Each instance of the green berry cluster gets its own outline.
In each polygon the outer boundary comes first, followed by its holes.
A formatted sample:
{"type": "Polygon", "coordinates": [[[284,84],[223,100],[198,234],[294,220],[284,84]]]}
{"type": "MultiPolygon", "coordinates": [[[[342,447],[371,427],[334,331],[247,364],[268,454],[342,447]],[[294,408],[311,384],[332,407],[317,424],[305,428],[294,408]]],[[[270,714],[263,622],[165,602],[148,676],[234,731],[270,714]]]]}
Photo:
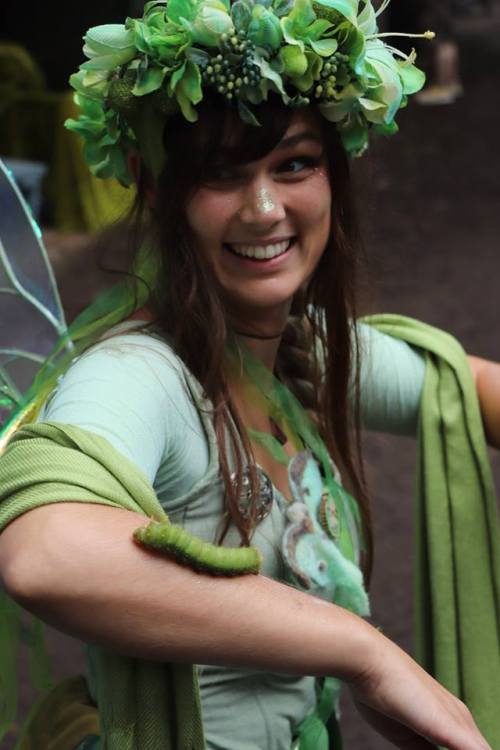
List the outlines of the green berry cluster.
{"type": "Polygon", "coordinates": [[[254,64],[255,45],[245,39],[245,32],[241,31],[234,35],[222,34],[218,53],[211,56],[202,69],[202,80],[204,85],[213,87],[220,94],[230,101],[237,95],[242,86],[258,86],[261,77],[259,67],[254,64]]]}
{"type": "Polygon", "coordinates": [[[314,90],[314,94],[315,98],[325,101],[330,101],[334,99],[335,95],[335,89],[347,85],[353,77],[352,71],[349,65],[349,56],[337,51],[324,64],[322,68],[319,81],[314,90]]]}

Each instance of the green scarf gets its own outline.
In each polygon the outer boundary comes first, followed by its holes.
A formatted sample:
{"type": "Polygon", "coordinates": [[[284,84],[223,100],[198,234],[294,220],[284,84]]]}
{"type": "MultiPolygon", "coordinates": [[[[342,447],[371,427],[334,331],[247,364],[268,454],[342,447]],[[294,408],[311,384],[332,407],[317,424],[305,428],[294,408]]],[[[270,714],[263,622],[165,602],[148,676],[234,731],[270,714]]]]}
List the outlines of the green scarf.
{"type": "MultiPolygon", "coordinates": [[[[47,422],[23,427],[14,436],[0,462],[0,530],[23,512],[48,503],[72,501],[103,504],[132,511],[160,520],[166,517],[151,485],[141,471],[112,447],[105,439],[77,427],[47,422]]],[[[97,701],[99,706],[101,739],[100,750],[181,750],[203,750],[204,743],[196,673],[191,665],[156,663],[129,658],[105,649],[93,647],[96,665],[97,701]]],[[[10,620],[0,627],[1,641],[7,649],[6,628],[13,622],[13,607],[6,605],[7,597],[3,595],[5,601],[0,603],[0,614],[7,612],[10,620]]],[[[15,719],[15,707],[11,696],[8,707],[9,715],[3,718],[4,729],[15,719]]],[[[11,695],[15,677],[10,664],[9,684],[3,684],[4,696],[11,695]]]]}
{"type": "MultiPolygon", "coordinates": [[[[366,321],[387,333],[427,350],[427,367],[420,422],[420,461],[418,489],[418,536],[417,623],[418,656],[427,669],[467,703],[490,745],[500,744],[499,623],[499,552],[494,494],[474,385],[463,351],[451,337],[424,324],[395,316],[377,316],[366,321]]],[[[0,530],[21,513],[48,502],[67,501],[95,502],[128,509],[157,518],[165,517],[152,488],[143,475],[104,440],[76,427],[48,423],[26,426],[16,433],[0,463],[0,530]]],[[[97,649],[98,691],[103,749],[110,750],[173,748],[171,732],[179,731],[175,748],[196,750],[204,748],[199,697],[193,667],[142,662],[97,649]]],[[[7,628],[12,625],[12,608],[0,604],[0,643],[6,643],[7,628]]],[[[8,692],[11,702],[1,707],[0,720],[13,719],[12,689],[8,692]]]]}
{"type": "Polygon", "coordinates": [[[493,747],[500,747],[500,541],[494,489],[477,396],[470,368],[461,345],[448,334],[418,321],[394,315],[377,315],[363,320],[383,332],[426,351],[426,374],[420,414],[417,494],[416,658],[438,681],[467,704],[483,734],[493,747]]]}

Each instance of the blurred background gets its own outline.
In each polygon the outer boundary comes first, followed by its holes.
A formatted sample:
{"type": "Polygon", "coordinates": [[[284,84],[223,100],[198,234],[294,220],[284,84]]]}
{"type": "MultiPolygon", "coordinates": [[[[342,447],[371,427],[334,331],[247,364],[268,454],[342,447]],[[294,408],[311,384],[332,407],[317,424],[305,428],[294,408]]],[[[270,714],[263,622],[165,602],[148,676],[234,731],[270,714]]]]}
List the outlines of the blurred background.
{"type": "MultiPolygon", "coordinates": [[[[498,332],[500,252],[500,0],[394,0],[383,18],[386,31],[436,29],[440,33],[435,43],[418,43],[419,64],[426,69],[429,82],[419,98],[398,116],[401,132],[393,138],[374,142],[369,153],[353,165],[368,266],[363,292],[363,311],[396,312],[413,316],[454,333],[469,352],[500,361],[500,337],[498,332]]],[[[66,80],[82,61],[81,36],[89,26],[122,21],[125,15],[139,13],[143,3],[112,0],[89,0],[86,4],[54,3],[2,3],[0,10],[0,157],[8,160],[42,227],[45,243],[57,277],[67,318],[71,321],[97,291],[114,279],[98,269],[103,246],[119,264],[122,237],[100,233],[130,205],[133,192],[88,177],[77,138],[63,129],[63,120],[75,113],[66,80]]],[[[365,443],[375,525],[376,553],[372,591],[373,619],[387,635],[411,652],[413,645],[413,541],[415,446],[413,440],[368,434],[365,443]]],[[[389,744],[373,733],[357,716],[347,700],[343,711],[346,750],[388,750],[389,744]]],[[[80,644],[52,631],[48,637],[58,676],[71,675],[84,669],[80,644]]],[[[33,696],[24,676],[21,691],[21,715],[25,714],[33,696]]],[[[1,750],[11,749],[16,731],[15,725],[1,750]]],[[[500,458],[492,453],[495,474],[500,479],[500,458]]],[[[410,46],[395,39],[395,45],[410,51],[410,46]]]]}

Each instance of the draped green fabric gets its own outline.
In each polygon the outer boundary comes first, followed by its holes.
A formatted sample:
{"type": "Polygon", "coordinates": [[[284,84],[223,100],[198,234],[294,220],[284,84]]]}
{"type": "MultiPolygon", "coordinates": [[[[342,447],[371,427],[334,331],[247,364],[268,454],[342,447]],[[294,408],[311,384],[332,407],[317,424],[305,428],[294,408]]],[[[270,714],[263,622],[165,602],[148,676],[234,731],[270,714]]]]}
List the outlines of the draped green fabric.
{"type": "MultiPolygon", "coordinates": [[[[158,520],[165,520],[166,516],[158,501],[151,485],[143,474],[104,439],[78,427],[47,422],[23,427],[14,435],[0,462],[0,530],[22,513],[47,503],[72,501],[103,504],[133,511],[158,520]]],[[[128,658],[106,649],[93,647],[97,674],[97,702],[100,708],[101,750],[180,750],[203,750],[204,744],[197,677],[191,665],[157,663],[128,658]]],[[[12,609],[7,609],[7,596],[0,592],[0,619],[4,612],[11,617],[0,631],[11,648],[16,624],[12,609]],[[8,626],[11,638],[6,638],[8,626]]],[[[5,699],[10,701],[4,708],[3,725],[4,731],[15,719],[15,680],[11,686],[3,684],[5,699]]]]}
{"type": "Polygon", "coordinates": [[[416,655],[421,664],[448,689],[468,705],[481,731],[493,747],[500,746],[500,540],[494,488],[476,391],[469,366],[460,344],[448,334],[418,321],[395,315],[378,315],[363,320],[385,333],[427,351],[426,377],[420,415],[419,456],[417,488],[416,655]]]}

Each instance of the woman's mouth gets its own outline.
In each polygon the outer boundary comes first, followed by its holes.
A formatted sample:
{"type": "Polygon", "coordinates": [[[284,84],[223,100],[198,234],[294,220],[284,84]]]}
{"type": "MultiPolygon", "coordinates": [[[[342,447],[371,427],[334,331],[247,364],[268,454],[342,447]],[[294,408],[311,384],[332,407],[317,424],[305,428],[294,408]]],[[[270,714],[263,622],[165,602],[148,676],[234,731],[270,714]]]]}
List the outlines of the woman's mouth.
{"type": "Polygon", "coordinates": [[[294,237],[282,241],[266,244],[227,243],[224,243],[224,248],[228,250],[235,255],[246,259],[263,262],[271,260],[283,255],[288,251],[293,243],[294,237]]]}

